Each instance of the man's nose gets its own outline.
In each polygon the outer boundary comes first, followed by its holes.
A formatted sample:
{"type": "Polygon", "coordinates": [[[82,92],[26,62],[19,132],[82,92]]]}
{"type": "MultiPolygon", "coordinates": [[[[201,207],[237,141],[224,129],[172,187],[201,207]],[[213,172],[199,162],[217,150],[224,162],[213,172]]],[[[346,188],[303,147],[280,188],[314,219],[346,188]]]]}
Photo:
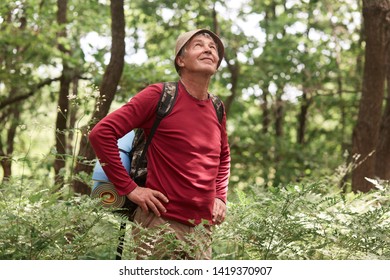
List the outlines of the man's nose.
{"type": "Polygon", "coordinates": [[[205,48],[204,52],[207,53],[212,53],[211,48],[211,47],[206,45],[205,48]]]}

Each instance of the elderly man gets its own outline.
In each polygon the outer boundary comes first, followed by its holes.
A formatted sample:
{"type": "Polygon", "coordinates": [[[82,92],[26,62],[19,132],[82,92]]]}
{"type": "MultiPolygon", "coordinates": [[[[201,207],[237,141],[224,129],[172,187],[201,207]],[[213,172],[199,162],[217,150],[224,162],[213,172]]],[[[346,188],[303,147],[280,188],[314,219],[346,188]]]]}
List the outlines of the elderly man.
{"type": "Polygon", "coordinates": [[[223,222],[225,218],[228,181],[230,170],[230,153],[226,128],[226,115],[219,121],[208,88],[212,77],[220,66],[224,52],[223,43],[217,35],[206,29],[199,29],[181,34],[176,41],[174,66],[179,75],[177,97],[172,110],[161,122],[147,151],[148,173],[145,187],[138,186],[128,174],[121,164],[118,154],[117,139],[136,128],[142,128],[148,136],[156,116],[156,108],[164,85],[160,83],[150,85],[137,94],[125,105],[107,116],[96,125],[90,134],[90,140],[100,161],[104,163],[104,170],[110,180],[115,186],[119,194],[124,195],[139,206],[134,217],[134,222],[141,226],[133,231],[136,240],[142,243],[137,251],[137,258],[176,259],[211,259],[211,240],[212,226],[223,222]],[[158,240],[140,235],[141,229],[155,229],[159,227],[164,228],[158,240]],[[185,244],[171,252],[165,247],[164,236],[170,234],[177,240],[177,244],[185,244]]]}

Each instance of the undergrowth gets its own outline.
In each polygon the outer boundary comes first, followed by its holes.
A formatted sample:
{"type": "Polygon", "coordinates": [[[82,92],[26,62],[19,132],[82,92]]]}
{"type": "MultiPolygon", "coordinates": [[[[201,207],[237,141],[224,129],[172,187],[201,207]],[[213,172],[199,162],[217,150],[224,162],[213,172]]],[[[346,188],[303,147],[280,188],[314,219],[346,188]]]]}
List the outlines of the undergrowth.
{"type": "Polygon", "coordinates": [[[85,196],[61,195],[39,184],[38,179],[22,186],[16,181],[1,184],[0,201],[0,259],[29,260],[41,259],[48,260],[52,259],[59,260],[84,259],[112,259],[116,249],[116,241],[119,234],[119,229],[116,217],[106,210],[101,208],[97,202],[85,196]]]}
{"type": "MultiPolygon", "coordinates": [[[[213,259],[246,259],[250,260],[267,259],[311,260],[324,259],[390,259],[390,238],[389,183],[377,182],[377,189],[365,194],[344,193],[322,181],[315,181],[272,188],[248,187],[241,191],[236,191],[237,199],[228,203],[228,215],[225,223],[215,228],[213,239],[213,259]]],[[[101,207],[98,201],[85,196],[54,192],[45,180],[30,177],[29,180],[11,180],[0,185],[0,259],[45,259],[67,260],[72,259],[115,259],[118,239],[121,234],[119,228],[122,218],[115,214],[111,210],[101,207]]],[[[133,259],[134,244],[131,233],[133,224],[129,223],[126,232],[124,259],[133,259]]],[[[174,251],[174,246],[184,246],[167,237],[167,249],[174,251]]]]}
{"type": "Polygon", "coordinates": [[[377,189],[365,194],[344,193],[337,189],[329,187],[326,182],[310,182],[297,185],[295,184],[277,188],[269,188],[265,191],[259,191],[259,187],[244,191],[238,191],[238,201],[229,203],[229,213],[227,221],[215,231],[216,244],[214,244],[215,258],[220,259],[258,259],[311,260],[336,259],[340,260],[373,259],[390,259],[390,209],[389,182],[377,182],[377,189]]]}

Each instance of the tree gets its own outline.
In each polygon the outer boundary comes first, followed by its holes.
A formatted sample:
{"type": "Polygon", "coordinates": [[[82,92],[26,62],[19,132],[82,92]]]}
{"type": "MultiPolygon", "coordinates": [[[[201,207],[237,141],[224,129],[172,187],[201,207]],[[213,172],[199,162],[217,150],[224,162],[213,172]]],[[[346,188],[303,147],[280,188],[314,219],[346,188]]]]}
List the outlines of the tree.
{"type": "Polygon", "coordinates": [[[42,88],[57,80],[56,78],[44,78],[36,75],[36,70],[39,66],[43,67],[50,63],[48,58],[53,54],[47,46],[52,45],[52,39],[51,32],[47,32],[43,35],[42,28],[40,25],[38,14],[48,12],[50,15],[50,8],[41,9],[42,7],[31,1],[27,3],[19,1],[17,2],[13,2],[0,4],[2,22],[0,22],[0,29],[2,33],[0,40],[0,69],[0,119],[2,126],[0,137],[0,154],[1,164],[3,171],[3,179],[7,179],[12,175],[12,171],[14,151],[17,146],[14,142],[18,140],[20,145],[21,140],[17,135],[21,132],[18,128],[23,121],[23,113],[31,113],[32,104],[39,104],[39,93],[42,88]],[[26,100],[34,97],[36,102],[27,103],[26,100]]]}
{"type": "MultiPolygon", "coordinates": [[[[0,67],[0,118],[3,128],[0,132],[0,156],[3,164],[12,163],[13,167],[2,165],[8,178],[11,171],[28,175],[38,169],[52,179],[54,155],[56,159],[56,172],[66,182],[70,181],[76,192],[88,193],[89,173],[92,169],[91,162],[94,156],[86,137],[90,128],[110,110],[123,103],[151,82],[178,79],[172,63],[172,51],[176,37],[186,30],[200,27],[209,28],[220,34],[226,46],[225,59],[213,80],[211,92],[222,97],[227,108],[232,155],[232,184],[274,186],[306,177],[332,173],[344,160],[345,150],[352,151],[352,132],[357,116],[363,69],[360,65],[364,44],[359,41],[362,8],[357,0],[291,1],[274,0],[264,1],[245,1],[238,7],[234,1],[207,0],[151,1],[136,0],[125,2],[126,24],[126,62],[122,71],[114,74],[119,83],[113,80],[114,57],[124,55],[110,48],[111,29],[109,1],[93,1],[57,0],[46,3],[39,0],[19,1],[5,0],[0,3],[0,67]],[[50,132],[35,138],[29,132],[49,128],[50,132]],[[134,59],[137,53],[146,54],[146,60],[138,61],[134,59]],[[24,157],[29,150],[34,158],[28,162],[24,157]],[[90,41],[96,35],[107,40],[90,41]],[[67,8],[57,8],[56,3],[67,4],[67,8]],[[98,102],[94,108],[95,94],[100,94],[98,102]],[[56,20],[56,12],[62,15],[62,20],[56,20]],[[55,144],[53,126],[59,141],[55,144]],[[26,169],[16,169],[23,164],[26,169]],[[38,160],[44,155],[44,163],[38,160]],[[108,67],[107,57],[112,60],[108,67]]],[[[376,148],[374,177],[387,178],[388,162],[388,112],[378,117],[378,137],[370,151],[376,148]]],[[[382,102],[377,108],[390,111],[382,102]]]]}
{"type": "Polygon", "coordinates": [[[67,35],[66,27],[67,21],[68,0],[57,0],[57,22],[61,29],[58,33],[58,48],[63,55],[62,72],[60,79],[60,86],[58,100],[55,136],[56,157],[54,162],[55,182],[59,187],[62,187],[64,182],[64,177],[61,171],[66,165],[66,153],[67,139],[66,135],[67,129],[67,123],[69,107],[69,101],[68,97],[72,78],[71,75],[71,69],[66,57],[70,55],[70,49],[60,42],[62,39],[66,39],[67,35]]]}
{"type": "MultiPolygon", "coordinates": [[[[376,167],[375,165],[376,175],[380,178],[386,180],[390,180],[390,54],[390,43],[387,41],[387,50],[386,52],[387,56],[386,71],[387,93],[386,103],[381,122],[379,137],[376,151],[376,167]]],[[[387,35],[390,39],[390,28],[387,28],[387,35]]]]}
{"type": "Polygon", "coordinates": [[[366,39],[365,60],[363,79],[362,94],[359,107],[359,112],[357,122],[353,132],[352,141],[353,146],[352,151],[354,155],[359,155],[357,165],[353,171],[352,176],[352,189],[355,191],[360,191],[367,192],[374,186],[364,178],[374,178],[376,174],[375,167],[376,159],[378,155],[376,150],[380,136],[380,129],[386,73],[385,63],[388,49],[386,45],[388,38],[386,30],[389,27],[388,16],[390,9],[390,0],[363,0],[363,10],[365,37],[366,39]]]}
{"type": "MultiPolygon", "coordinates": [[[[124,4],[123,0],[111,0],[111,33],[112,31],[111,56],[110,61],[104,74],[102,82],[100,86],[100,92],[99,97],[96,103],[94,111],[91,118],[90,124],[81,128],[82,134],[78,158],[83,160],[77,161],[74,172],[76,176],[83,172],[90,174],[92,170],[92,166],[86,162],[96,157],[87,137],[89,130],[100,120],[108,114],[111,104],[114,99],[120,79],[121,79],[124,64],[125,46],[125,27],[124,4]]],[[[73,181],[73,188],[76,193],[86,194],[90,194],[90,187],[76,178],[73,181]]]]}
{"type": "MultiPolygon", "coordinates": [[[[14,140],[16,133],[17,127],[20,120],[20,104],[10,103],[11,105],[4,111],[0,112],[0,120],[7,134],[4,141],[0,137],[0,160],[2,168],[4,173],[3,180],[7,180],[11,177],[12,173],[12,156],[14,149],[14,140]],[[9,124],[8,127],[4,124],[9,124]]],[[[10,67],[14,63],[20,63],[21,57],[17,56],[18,57],[8,57],[9,61],[5,56],[1,61],[6,65],[10,67]]],[[[18,93],[21,89],[15,84],[10,84],[10,87],[8,99],[18,93]]],[[[23,14],[20,19],[20,25],[18,29],[23,32],[26,28],[26,24],[27,20],[25,15],[23,14]]],[[[15,47],[15,51],[19,53],[23,47],[15,47]]],[[[7,19],[9,24],[11,18],[11,13],[9,13],[7,19]]]]}

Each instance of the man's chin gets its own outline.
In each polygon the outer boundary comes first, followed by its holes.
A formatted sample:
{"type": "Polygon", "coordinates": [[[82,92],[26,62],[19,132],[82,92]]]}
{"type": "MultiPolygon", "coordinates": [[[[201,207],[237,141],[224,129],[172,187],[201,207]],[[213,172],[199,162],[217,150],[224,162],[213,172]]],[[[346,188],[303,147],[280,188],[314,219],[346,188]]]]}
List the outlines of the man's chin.
{"type": "Polygon", "coordinates": [[[215,74],[217,70],[215,66],[214,65],[210,65],[207,67],[203,67],[202,71],[203,70],[206,73],[212,75],[214,75],[215,74]]]}

